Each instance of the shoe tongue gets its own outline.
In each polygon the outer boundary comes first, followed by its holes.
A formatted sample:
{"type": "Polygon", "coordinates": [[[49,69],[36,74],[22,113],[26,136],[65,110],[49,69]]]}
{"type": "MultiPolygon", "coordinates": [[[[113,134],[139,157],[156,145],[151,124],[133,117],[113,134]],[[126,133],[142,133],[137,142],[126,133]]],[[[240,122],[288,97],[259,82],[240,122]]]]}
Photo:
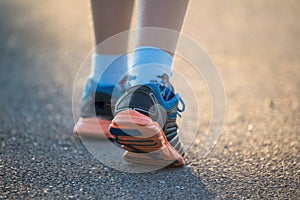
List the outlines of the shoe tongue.
{"type": "Polygon", "coordinates": [[[174,92],[174,87],[170,84],[169,86],[165,86],[161,85],[159,86],[160,88],[161,94],[164,100],[168,101],[169,100],[173,98],[175,94],[174,95],[175,90],[174,92]]]}

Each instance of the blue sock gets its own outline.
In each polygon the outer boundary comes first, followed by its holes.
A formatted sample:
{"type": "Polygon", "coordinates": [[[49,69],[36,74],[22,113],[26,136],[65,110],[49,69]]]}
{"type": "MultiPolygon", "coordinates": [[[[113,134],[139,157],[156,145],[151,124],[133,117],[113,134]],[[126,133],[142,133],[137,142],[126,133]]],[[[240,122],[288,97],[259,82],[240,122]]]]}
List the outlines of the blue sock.
{"type": "Polygon", "coordinates": [[[98,85],[115,85],[123,75],[127,73],[128,69],[128,56],[126,55],[105,55],[95,54],[93,55],[92,66],[93,71],[92,74],[92,79],[97,82],[98,82],[98,85]]]}
{"type": "Polygon", "coordinates": [[[128,55],[102,55],[94,53],[92,57],[92,71],[86,84],[84,91],[83,98],[87,97],[87,96],[96,91],[110,93],[112,93],[112,91],[117,84],[121,77],[127,73],[128,71],[128,55]]]}
{"type": "Polygon", "coordinates": [[[172,58],[169,54],[162,50],[158,48],[149,46],[144,46],[136,49],[133,54],[133,62],[132,69],[130,73],[129,86],[140,85],[148,83],[155,83],[166,86],[169,86],[169,78],[171,77],[172,69],[172,58]]]}

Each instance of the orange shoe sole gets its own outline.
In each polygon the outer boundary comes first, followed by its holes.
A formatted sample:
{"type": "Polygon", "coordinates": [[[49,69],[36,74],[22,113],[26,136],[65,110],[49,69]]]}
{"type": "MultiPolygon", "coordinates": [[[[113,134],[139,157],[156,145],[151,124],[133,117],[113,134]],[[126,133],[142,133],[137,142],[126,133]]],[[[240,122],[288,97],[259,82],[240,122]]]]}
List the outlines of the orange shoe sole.
{"type": "Polygon", "coordinates": [[[111,140],[112,136],[109,132],[109,126],[111,122],[110,120],[107,120],[96,117],[92,117],[90,118],[80,118],[74,127],[73,132],[79,136],[80,137],[89,137],[101,139],[107,138],[111,140]]]}
{"type": "Polygon", "coordinates": [[[114,139],[117,143],[121,144],[123,149],[128,150],[124,153],[123,158],[127,161],[140,164],[152,165],[169,166],[183,166],[185,162],[182,156],[167,140],[163,131],[158,123],[154,121],[149,117],[142,114],[134,110],[126,110],[117,114],[110,125],[109,132],[113,135],[114,139]]]}

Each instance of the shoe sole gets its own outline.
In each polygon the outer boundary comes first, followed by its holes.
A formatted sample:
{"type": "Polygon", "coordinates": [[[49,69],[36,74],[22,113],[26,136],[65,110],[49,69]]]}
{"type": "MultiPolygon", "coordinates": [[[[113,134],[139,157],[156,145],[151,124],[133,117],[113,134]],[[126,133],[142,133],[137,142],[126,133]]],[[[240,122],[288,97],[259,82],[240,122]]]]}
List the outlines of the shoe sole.
{"type": "Polygon", "coordinates": [[[127,161],[140,164],[152,165],[169,166],[183,166],[185,162],[182,156],[174,147],[170,145],[163,131],[158,123],[154,121],[149,117],[142,114],[134,110],[126,110],[122,111],[115,116],[109,128],[109,132],[113,135],[114,139],[117,143],[121,144],[123,149],[128,150],[123,154],[123,158],[127,161]]]}
{"type": "Polygon", "coordinates": [[[109,132],[109,126],[111,122],[110,120],[107,120],[96,117],[92,117],[90,118],[80,118],[74,127],[73,132],[80,137],[88,137],[102,139],[106,138],[110,139],[113,137],[112,136],[109,132]]]}

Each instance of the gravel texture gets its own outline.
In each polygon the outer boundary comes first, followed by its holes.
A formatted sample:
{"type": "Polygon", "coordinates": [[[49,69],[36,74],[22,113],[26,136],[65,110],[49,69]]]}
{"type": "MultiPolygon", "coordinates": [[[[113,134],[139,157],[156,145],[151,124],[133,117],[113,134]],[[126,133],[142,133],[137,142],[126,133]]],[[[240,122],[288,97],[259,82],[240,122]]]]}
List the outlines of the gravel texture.
{"type": "Polygon", "coordinates": [[[228,3],[217,1],[192,1],[187,16],[183,32],[191,36],[205,47],[217,65],[222,75],[227,96],[227,116],[222,135],[212,152],[204,158],[197,156],[197,142],[189,150],[187,157],[188,165],[182,168],[170,168],[142,174],[133,174],[117,171],[102,164],[90,155],[83,145],[72,133],[73,122],[71,104],[72,88],[76,72],[82,61],[92,46],[88,6],[84,0],[75,5],[68,1],[16,1],[2,0],[0,4],[0,86],[1,90],[0,105],[0,169],[0,199],[22,199],[26,198],[67,199],[87,198],[94,199],[154,199],[279,199],[300,199],[300,154],[299,150],[300,104],[300,53],[299,1],[264,1],[260,3],[251,1],[232,1],[228,3]]]}

